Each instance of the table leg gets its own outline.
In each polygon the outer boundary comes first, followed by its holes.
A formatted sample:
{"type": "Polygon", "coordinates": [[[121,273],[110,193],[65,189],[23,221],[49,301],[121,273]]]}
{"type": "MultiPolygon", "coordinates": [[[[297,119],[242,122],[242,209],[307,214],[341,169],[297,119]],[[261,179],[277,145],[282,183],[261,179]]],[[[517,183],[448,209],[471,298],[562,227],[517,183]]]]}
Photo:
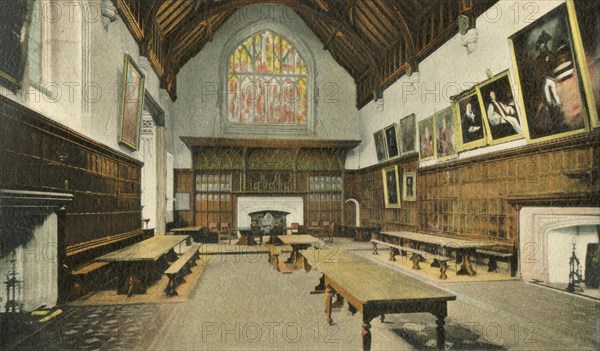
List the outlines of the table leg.
{"type": "Polygon", "coordinates": [[[413,263],[412,269],[416,270],[420,270],[419,261],[420,263],[420,258],[418,254],[414,253],[413,252],[411,259],[411,260],[413,263]]]}
{"type": "Polygon", "coordinates": [[[372,254],[374,255],[378,255],[377,243],[373,242],[372,241],[373,249],[372,254]]]}
{"type": "Polygon", "coordinates": [[[325,282],[325,277],[323,274],[319,280],[319,284],[315,286],[313,292],[312,290],[311,294],[322,293],[325,291],[325,287],[324,280],[325,282]]]}
{"type": "Polygon", "coordinates": [[[459,271],[458,270],[457,275],[464,275],[473,276],[477,273],[472,269],[472,267],[470,263],[470,259],[471,253],[465,250],[463,250],[461,254],[462,259],[461,262],[461,267],[459,271]]]}
{"type": "Polygon", "coordinates": [[[333,322],[331,316],[332,308],[332,304],[333,294],[336,292],[329,286],[327,286],[325,290],[325,305],[326,319],[328,324],[332,326],[333,322]]]}
{"type": "Polygon", "coordinates": [[[444,327],[445,323],[445,318],[447,315],[447,304],[444,300],[444,302],[440,302],[434,306],[434,310],[432,312],[437,318],[436,322],[437,328],[436,327],[437,335],[437,346],[438,350],[445,350],[445,331],[444,327]]]}
{"type": "Polygon", "coordinates": [[[372,318],[370,316],[364,315],[363,314],[362,329],[362,337],[363,351],[369,351],[371,350],[371,346],[372,336],[370,331],[371,327],[371,326],[370,322],[372,318]]]}
{"type": "Polygon", "coordinates": [[[492,256],[490,256],[488,263],[488,272],[497,272],[497,266],[498,268],[496,257],[492,256]]]}
{"type": "Polygon", "coordinates": [[[390,247],[390,254],[389,261],[396,261],[395,256],[394,248],[390,247]]]}
{"type": "Polygon", "coordinates": [[[299,254],[299,250],[297,246],[296,245],[292,245],[292,251],[289,257],[286,261],[286,263],[292,264],[296,263],[299,254]]]}
{"type": "Polygon", "coordinates": [[[444,259],[443,261],[440,261],[440,274],[439,279],[444,280],[448,279],[447,278],[446,272],[448,267],[447,263],[444,259]]]}

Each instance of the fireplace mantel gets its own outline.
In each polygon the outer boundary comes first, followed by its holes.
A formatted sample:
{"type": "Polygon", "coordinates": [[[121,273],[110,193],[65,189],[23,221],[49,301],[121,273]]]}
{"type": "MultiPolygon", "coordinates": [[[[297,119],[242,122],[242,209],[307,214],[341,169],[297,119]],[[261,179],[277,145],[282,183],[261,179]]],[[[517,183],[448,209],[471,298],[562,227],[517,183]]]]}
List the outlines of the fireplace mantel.
{"type": "Polygon", "coordinates": [[[302,197],[257,196],[238,197],[237,212],[237,227],[250,227],[251,223],[249,213],[265,210],[288,212],[287,223],[298,223],[302,225],[304,221],[304,205],[302,197]]]}

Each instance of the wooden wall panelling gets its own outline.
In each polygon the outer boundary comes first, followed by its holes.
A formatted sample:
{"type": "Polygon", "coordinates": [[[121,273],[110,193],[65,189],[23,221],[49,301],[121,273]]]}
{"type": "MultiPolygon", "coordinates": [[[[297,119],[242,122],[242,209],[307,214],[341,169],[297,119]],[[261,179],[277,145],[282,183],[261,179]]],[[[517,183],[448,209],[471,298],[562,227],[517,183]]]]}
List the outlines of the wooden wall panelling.
{"type": "Polygon", "coordinates": [[[383,203],[383,191],[380,176],[381,169],[392,164],[398,164],[402,172],[416,169],[417,162],[400,159],[360,170],[346,172],[346,195],[357,199],[361,206],[361,222],[370,225],[380,225],[385,229],[413,228],[422,231],[444,234],[448,233],[466,237],[498,239],[512,246],[518,238],[518,212],[513,203],[523,202],[554,205],[567,202],[576,206],[599,205],[600,183],[597,178],[600,173],[600,131],[596,130],[584,135],[569,137],[540,144],[530,145],[497,153],[432,166],[420,169],[417,176],[417,202],[402,201],[402,209],[385,209],[383,203]]]}
{"type": "Polygon", "coordinates": [[[3,172],[0,176],[0,188],[69,193],[75,196],[61,216],[64,220],[60,227],[65,229],[59,235],[66,251],[58,254],[71,256],[63,262],[69,266],[79,263],[78,258],[69,254],[74,246],[85,247],[85,243],[136,231],[141,228],[141,203],[140,172],[142,163],[130,157],[94,141],[0,95],[0,168],[3,172]]]}

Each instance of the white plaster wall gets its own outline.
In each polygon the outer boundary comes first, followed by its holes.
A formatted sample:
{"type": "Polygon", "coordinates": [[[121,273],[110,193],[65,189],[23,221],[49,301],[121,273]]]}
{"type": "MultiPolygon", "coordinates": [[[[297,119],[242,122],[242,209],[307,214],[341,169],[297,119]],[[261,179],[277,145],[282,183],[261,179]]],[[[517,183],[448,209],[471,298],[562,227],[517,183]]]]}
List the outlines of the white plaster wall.
{"type": "MultiPolygon", "coordinates": [[[[434,113],[450,106],[450,97],[487,79],[485,69],[490,69],[494,75],[510,68],[511,80],[515,82],[507,38],[565,1],[562,0],[526,1],[502,0],[477,19],[476,26],[479,32],[478,48],[469,54],[461,42],[461,36],[457,34],[441,47],[419,64],[420,84],[415,87],[410,86],[408,78],[404,76],[384,91],[384,112],[377,112],[373,101],[359,111],[359,129],[361,142],[357,152],[350,153],[345,168],[352,169],[364,168],[377,163],[373,133],[393,123],[397,123],[405,116],[415,113],[417,122],[430,116],[434,113]]],[[[464,158],[523,145],[526,142],[522,139],[511,142],[468,151],[460,154],[458,158],[464,158]]],[[[435,162],[435,160],[420,163],[423,167],[435,162]]]]}
{"type": "MultiPolygon", "coordinates": [[[[254,5],[242,8],[214,33],[213,41],[206,44],[201,51],[182,68],[178,75],[178,99],[174,105],[174,132],[173,139],[175,150],[175,166],[179,168],[189,168],[191,164],[190,152],[180,140],[178,136],[214,137],[227,136],[223,134],[220,121],[221,117],[219,94],[222,78],[219,74],[219,69],[225,56],[223,50],[229,39],[244,29],[256,23],[265,21],[280,26],[284,26],[309,48],[315,60],[317,74],[316,79],[317,122],[314,135],[306,137],[329,139],[357,139],[358,122],[356,104],[356,86],[352,78],[331,56],[329,52],[323,49],[323,44],[296,14],[293,10],[283,6],[273,5],[254,5]]],[[[276,135],[255,136],[255,138],[276,138],[276,135]]],[[[286,138],[290,136],[279,136],[286,138]]]]}
{"type": "MultiPolygon", "coordinates": [[[[41,2],[46,5],[48,15],[42,19],[46,25],[50,25],[50,43],[45,43],[46,47],[51,53],[46,69],[42,74],[45,78],[44,85],[53,95],[45,93],[35,88],[27,75],[26,67],[22,88],[14,94],[6,88],[0,87],[0,93],[84,135],[131,156],[140,159],[139,153],[118,144],[119,110],[119,97],[124,53],[130,54],[137,63],[143,62],[139,55],[139,48],[123,21],[119,19],[110,25],[107,32],[100,21],[100,0],[82,0],[76,1],[48,0],[41,2]],[[86,56],[89,60],[86,67],[86,56]]],[[[146,88],[158,102],[160,93],[159,79],[149,65],[142,65],[142,69],[146,75],[146,88]]]]}
{"type": "Polygon", "coordinates": [[[548,233],[548,264],[549,282],[568,283],[570,268],[569,263],[573,248],[573,243],[575,243],[575,252],[580,264],[582,278],[585,278],[585,266],[587,243],[598,243],[598,229],[594,226],[578,226],[574,227],[564,228],[553,230],[548,233]]]}

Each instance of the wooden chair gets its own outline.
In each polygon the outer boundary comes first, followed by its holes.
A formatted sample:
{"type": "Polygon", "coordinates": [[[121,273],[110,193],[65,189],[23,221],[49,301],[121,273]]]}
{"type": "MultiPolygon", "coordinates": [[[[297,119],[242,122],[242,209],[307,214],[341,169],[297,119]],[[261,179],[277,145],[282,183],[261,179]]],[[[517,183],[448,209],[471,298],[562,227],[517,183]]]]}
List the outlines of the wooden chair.
{"type": "MultiPolygon", "coordinates": [[[[218,244],[219,236],[219,232],[218,223],[211,222],[213,223],[209,223],[208,227],[209,237],[214,236],[212,235],[216,236],[216,241],[218,244]]],[[[212,238],[211,240],[208,242],[212,242],[212,238]]]]}
{"type": "Polygon", "coordinates": [[[220,226],[219,237],[219,241],[223,238],[224,238],[229,241],[229,244],[231,244],[231,230],[228,222],[221,222],[220,226]]]}
{"type": "Polygon", "coordinates": [[[323,227],[321,232],[320,233],[320,240],[323,240],[323,236],[329,236],[330,240],[330,242],[333,242],[333,233],[335,226],[335,222],[332,222],[328,220],[324,220],[323,223],[323,227]]]}
{"type": "Polygon", "coordinates": [[[298,234],[299,230],[299,223],[291,223],[290,227],[291,229],[290,231],[292,235],[297,234],[298,234]]]}

